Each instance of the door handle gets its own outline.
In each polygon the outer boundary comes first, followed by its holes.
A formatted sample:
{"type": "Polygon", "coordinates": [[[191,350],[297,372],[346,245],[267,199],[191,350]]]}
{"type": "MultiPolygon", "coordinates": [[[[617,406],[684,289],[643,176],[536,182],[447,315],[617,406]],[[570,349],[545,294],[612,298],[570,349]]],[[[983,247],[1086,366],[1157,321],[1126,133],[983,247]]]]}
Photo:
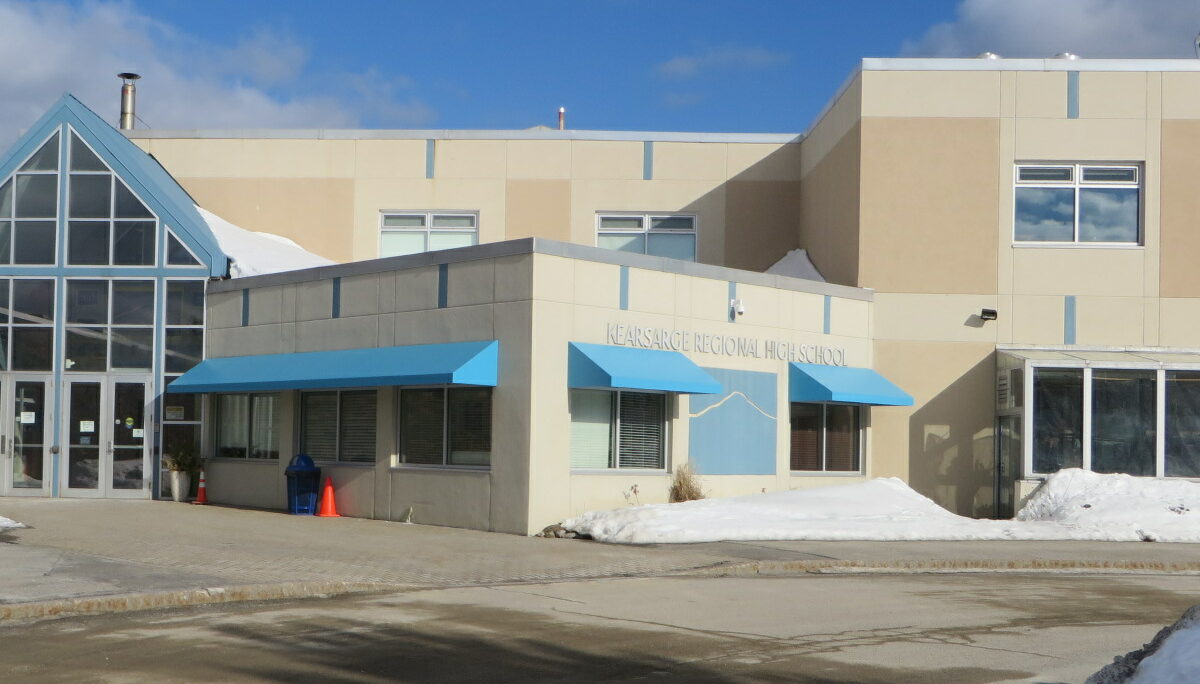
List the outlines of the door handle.
{"type": "Polygon", "coordinates": [[[113,453],[113,444],[111,440],[108,443],[107,448],[107,453],[110,455],[114,454],[113,453]]]}

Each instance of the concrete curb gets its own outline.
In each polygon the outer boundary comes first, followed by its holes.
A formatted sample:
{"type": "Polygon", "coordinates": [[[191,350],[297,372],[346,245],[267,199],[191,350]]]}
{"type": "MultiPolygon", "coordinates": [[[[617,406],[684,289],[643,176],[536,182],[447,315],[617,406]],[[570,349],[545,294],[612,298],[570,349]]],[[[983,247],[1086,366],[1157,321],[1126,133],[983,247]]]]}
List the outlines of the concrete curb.
{"type": "Polygon", "coordinates": [[[29,620],[109,613],[251,601],[324,597],[344,594],[394,591],[410,588],[410,585],[330,581],[246,585],[176,590],[146,593],[131,593],[6,604],[0,604],[0,625],[8,621],[29,620]]]}
{"type": "Polygon", "coordinates": [[[723,577],[780,576],[803,574],[842,574],[865,573],[895,574],[914,573],[965,573],[986,572],[1096,574],[1128,573],[1133,574],[1167,574],[1200,575],[1200,562],[1166,563],[1159,561],[998,560],[923,560],[863,561],[837,560],[798,560],[794,561],[755,561],[727,563],[678,573],[678,575],[723,577]]]}

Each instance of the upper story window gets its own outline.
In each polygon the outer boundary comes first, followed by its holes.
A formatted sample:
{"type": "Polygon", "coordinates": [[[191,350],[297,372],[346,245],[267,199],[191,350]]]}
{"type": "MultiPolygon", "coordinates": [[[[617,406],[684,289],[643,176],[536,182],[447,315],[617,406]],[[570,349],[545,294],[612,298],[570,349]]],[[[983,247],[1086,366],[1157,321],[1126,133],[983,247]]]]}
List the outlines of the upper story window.
{"type": "Polygon", "coordinates": [[[478,217],[476,213],[454,212],[386,212],[381,215],[380,257],[388,257],[468,246],[478,244],[478,217]]]}
{"type": "Polygon", "coordinates": [[[1017,165],[1016,170],[1014,240],[1018,242],[1072,244],[1139,244],[1141,239],[1140,222],[1140,167],[1136,165],[1094,164],[1041,164],[1037,165],[1017,165]]]}
{"type": "Polygon", "coordinates": [[[604,248],[691,261],[696,261],[696,215],[647,214],[598,214],[597,246],[604,248]]]}
{"type": "Polygon", "coordinates": [[[21,166],[15,174],[0,185],[0,264],[49,265],[56,263],[56,244],[58,209],[59,167],[59,135],[57,131],[21,166]]]}
{"type": "Polygon", "coordinates": [[[156,264],[157,221],[155,216],[121,179],[116,177],[103,162],[79,137],[72,133],[69,154],[67,259],[69,265],[147,266],[156,264]]]}

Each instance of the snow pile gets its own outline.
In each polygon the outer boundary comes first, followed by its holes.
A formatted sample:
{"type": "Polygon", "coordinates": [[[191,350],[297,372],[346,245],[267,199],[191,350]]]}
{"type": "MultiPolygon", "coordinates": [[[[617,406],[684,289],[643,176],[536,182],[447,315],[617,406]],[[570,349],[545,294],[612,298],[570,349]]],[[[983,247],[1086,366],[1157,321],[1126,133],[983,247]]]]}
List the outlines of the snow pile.
{"type": "Polygon", "coordinates": [[[636,544],[705,542],[727,540],[1068,540],[1127,541],[1151,540],[1200,542],[1200,485],[1185,482],[1095,474],[1069,469],[1054,475],[1014,521],[980,520],[954,515],[895,478],[881,478],[855,484],[667,504],[657,504],[587,513],[563,522],[563,528],[607,542],[636,544]]]}
{"type": "Polygon", "coordinates": [[[805,249],[796,249],[790,251],[781,259],[766,270],[768,274],[789,276],[821,282],[826,282],[809,257],[805,249]]]}
{"type": "Polygon", "coordinates": [[[0,530],[22,528],[27,527],[23,524],[0,515],[0,530]]]}
{"type": "Polygon", "coordinates": [[[307,251],[291,240],[274,234],[249,231],[229,222],[198,206],[197,209],[212,231],[225,255],[231,259],[230,278],[236,278],[330,265],[335,262],[307,251]]]}
{"type": "Polygon", "coordinates": [[[1200,484],[1182,480],[1159,479],[1118,474],[1100,474],[1078,469],[1066,469],[1052,475],[1015,517],[1019,521],[1051,521],[1098,531],[1102,530],[1125,539],[1170,542],[1200,542],[1200,484]]]}
{"type": "Polygon", "coordinates": [[[1129,680],[1129,684],[1172,684],[1200,680],[1200,621],[1193,621],[1190,625],[1178,629],[1165,640],[1156,652],[1141,661],[1133,677],[1129,680]]]}

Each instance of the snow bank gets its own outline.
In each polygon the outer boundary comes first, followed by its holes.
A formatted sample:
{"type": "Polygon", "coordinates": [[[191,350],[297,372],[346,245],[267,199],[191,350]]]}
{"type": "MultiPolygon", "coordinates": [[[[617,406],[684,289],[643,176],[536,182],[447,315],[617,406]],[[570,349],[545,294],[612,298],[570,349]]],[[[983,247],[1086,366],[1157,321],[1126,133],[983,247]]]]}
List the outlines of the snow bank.
{"type": "Polygon", "coordinates": [[[236,278],[329,265],[336,263],[307,251],[291,240],[274,234],[249,231],[229,222],[197,205],[197,210],[210,227],[221,249],[231,259],[230,278],[236,278]]]}
{"type": "Polygon", "coordinates": [[[22,528],[27,527],[23,524],[0,515],[0,530],[22,528]]]}
{"type": "Polygon", "coordinates": [[[1155,653],[1141,661],[1129,684],[1176,684],[1180,682],[1196,681],[1200,680],[1200,622],[1193,622],[1190,626],[1179,629],[1169,636],[1155,653]]]}
{"type": "Polygon", "coordinates": [[[1054,474],[1030,499],[1015,518],[1019,521],[1051,521],[1087,529],[1102,530],[1123,538],[1168,542],[1200,542],[1200,485],[1189,481],[1140,477],[1118,474],[1100,474],[1078,469],[1066,469],[1054,474]]]}
{"type": "Polygon", "coordinates": [[[809,257],[805,249],[796,249],[790,251],[781,259],[765,271],[769,274],[789,276],[822,282],[826,282],[809,257]]]}
{"type": "Polygon", "coordinates": [[[855,484],[667,504],[657,504],[587,513],[563,522],[563,528],[607,542],[637,544],[702,542],[728,540],[1070,540],[1131,541],[1148,540],[1200,542],[1200,485],[1186,482],[1087,473],[1076,469],[1055,473],[1014,521],[980,520],[954,515],[895,478],[883,478],[855,484]]]}

